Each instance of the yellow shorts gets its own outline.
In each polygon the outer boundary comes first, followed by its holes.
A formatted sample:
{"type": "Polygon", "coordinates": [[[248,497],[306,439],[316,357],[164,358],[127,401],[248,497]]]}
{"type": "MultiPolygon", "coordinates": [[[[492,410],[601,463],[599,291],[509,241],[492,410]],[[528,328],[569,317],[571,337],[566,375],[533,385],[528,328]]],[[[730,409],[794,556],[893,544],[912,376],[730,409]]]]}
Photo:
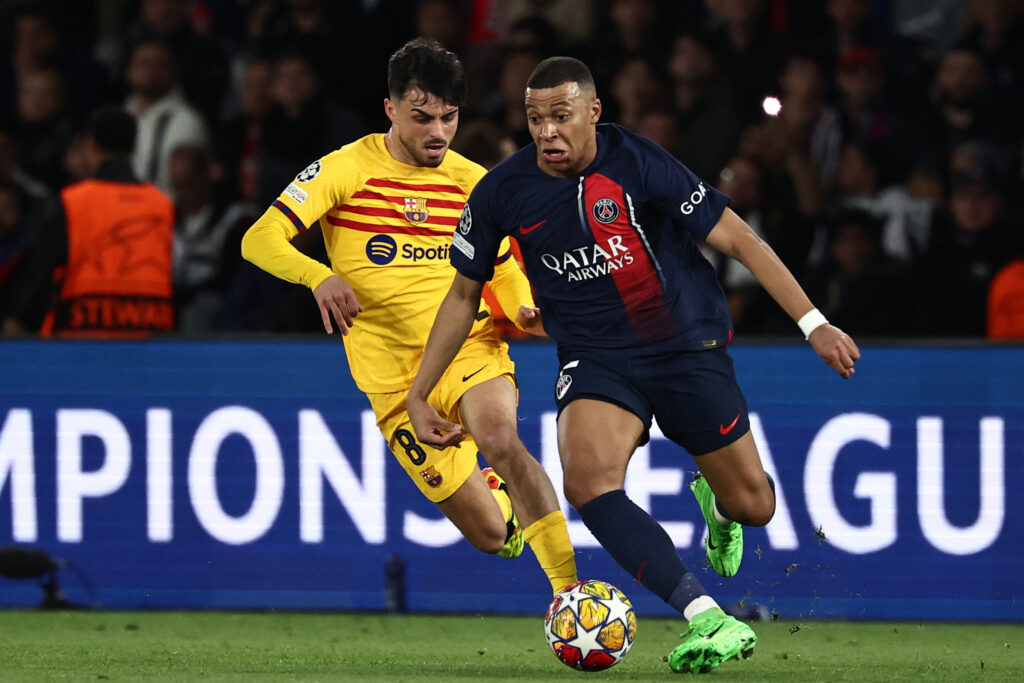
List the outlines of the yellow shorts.
{"type": "MultiPolygon", "coordinates": [[[[405,407],[406,391],[387,393],[368,393],[367,397],[376,416],[379,429],[388,442],[389,448],[403,468],[430,501],[437,503],[449,498],[478,467],[478,450],[470,434],[459,446],[442,449],[418,442],[405,407]]],[[[496,340],[470,339],[465,344],[429,396],[428,401],[445,420],[461,424],[459,409],[461,398],[468,389],[489,380],[505,376],[515,385],[514,364],[509,357],[507,344],[496,340]]]]}

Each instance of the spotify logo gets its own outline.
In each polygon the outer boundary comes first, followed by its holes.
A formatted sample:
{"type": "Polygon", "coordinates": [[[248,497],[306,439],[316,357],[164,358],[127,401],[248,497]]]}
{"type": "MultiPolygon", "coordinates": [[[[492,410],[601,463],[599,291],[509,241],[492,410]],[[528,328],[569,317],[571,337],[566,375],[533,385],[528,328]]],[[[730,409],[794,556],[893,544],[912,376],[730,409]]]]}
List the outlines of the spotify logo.
{"type": "Polygon", "coordinates": [[[371,262],[378,265],[385,265],[391,262],[394,258],[397,252],[397,246],[395,240],[387,234],[378,234],[373,237],[367,242],[366,249],[366,253],[371,262]]]}

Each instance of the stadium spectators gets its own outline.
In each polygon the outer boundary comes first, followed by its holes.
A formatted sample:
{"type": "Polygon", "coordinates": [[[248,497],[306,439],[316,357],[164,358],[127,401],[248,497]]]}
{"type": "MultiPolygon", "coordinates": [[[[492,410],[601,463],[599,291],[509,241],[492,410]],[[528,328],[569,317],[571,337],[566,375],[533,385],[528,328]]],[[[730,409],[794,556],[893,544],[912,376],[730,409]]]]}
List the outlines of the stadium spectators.
{"type": "Polygon", "coordinates": [[[673,105],[679,121],[679,148],[677,156],[700,177],[710,178],[721,169],[734,152],[745,119],[737,106],[737,96],[732,82],[721,74],[714,54],[705,37],[697,32],[688,32],[676,36],[668,66],[673,88],[673,105]]]}
{"type": "MultiPolygon", "coordinates": [[[[737,156],[729,161],[717,176],[716,188],[731,197],[730,207],[747,222],[756,235],[769,242],[783,263],[795,273],[803,270],[814,223],[801,216],[792,202],[769,201],[763,167],[750,157],[737,156]]],[[[749,271],[737,261],[726,257],[712,249],[705,247],[703,252],[717,269],[719,281],[725,290],[736,330],[740,332],[761,332],[785,330],[789,321],[777,313],[766,293],[749,271]]]]}
{"type": "Polygon", "coordinates": [[[236,258],[242,234],[259,214],[255,204],[232,201],[231,194],[222,190],[223,171],[208,148],[185,145],[174,150],[170,160],[169,175],[175,198],[176,218],[174,234],[174,296],[179,332],[192,334],[219,330],[226,284],[239,262],[236,258]]]}
{"type": "Polygon", "coordinates": [[[623,125],[635,131],[639,128],[640,122],[646,112],[659,108],[668,103],[670,96],[665,77],[661,74],[658,66],[645,56],[638,54],[625,59],[612,76],[608,98],[604,103],[614,112],[613,117],[623,125]]]}
{"type": "Polygon", "coordinates": [[[989,290],[988,301],[987,338],[1024,341],[1024,258],[1017,258],[998,272],[993,279],[989,290]]]}
{"type": "Polygon", "coordinates": [[[220,114],[228,79],[228,57],[215,37],[200,34],[200,29],[205,27],[200,17],[190,13],[190,2],[186,0],[141,0],[139,4],[139,16],[128,32],[129,41],[156,39],[166,44],[170,49],[185,97],[200,113],[206,121],[216,121],[220,114]]]}
{"type": "Polygon", "coordinates": [[[169,160],[175,149],[185,144],[206,145],[208,138],[207,125],[200,114],[186,98],[179,84],[178,71],[171,45],[158,39],[146,39],[136,44],[131,50],[125,75],[126,84],[131,88],[125,107],[138,121],[138,135],[132,161],[134,172],[142,181],[151,182],[165,192],[171,192],[169,177],[169,160]]]}
{"type": "MultiPolygon", "coordinates": [[[[19,186],[10,180],[0,179],[0,321],[5,320],[10,313],[12,288],[5,286],[14,275],[25,257],[25,247],[29,233],[28,220],[30,205],[30,198],[19,186]]],[[[11,332],[16,332],[17,328],[13,322],[11,332]]]]}
{"type": "Polygon", "coordinates": [[[887,254],[882,245],[880,224],[876,217],[864,210],[845,209],[828,219],[826,253],[822,262],[810,270],[804,278],[808,293],[827,317],[848,329],[858,329],[866,335],[885,336],[900,336],[908,331],[906,312],[914,305],[907,295],[909,279],[907,266],[887,254]]]}
{"type": "Polygon", "coordinates": [[[23,169],[46,184],[50,191],[58,191],[67,180],[62,168],[62,159],[72,133],[71,118],[65,105],[65,88],[64,79],[60,72],[52,67],[23,73],[17,80],[16,115],[11,128],[12,138],[23,169]]]}
{"type": "Polygon", "coordinates": [[[365,132],[365,126],[358,116],[334,98],[323,79],[316,53],[298,46],[281,49],[274,61],[271,89],[272,106],[267,114],[260,145],[257,203],[262,206],[270,203],[295,175],[295,169],[300,168],[322,155],[324,149],[335,149],[365,132]]]}
{"type": "MultiPolygon", "coordinates": [[[[939,254],[927,244],[929,234],[951,231],[952,214],[940,208],[968,193],[948,172],[954,150],[965,143],[988,143],[1018,170],[1024,161],[1024,7],[1009,0],[928,3],[928,11],[908,0],[694,0],[519,1],[381,0],[343,4],[326,0],[139,0],[127,3],[22,0],[0,4],[0,92],[0,179],[11,180],[35,200],[88,175],[82,124],[95,106],[120,98],[140,122],[135,172],[170,192],[168,165],[177,145],[211,146],[225,177],[216,192],[261,205],[272,199],[311,158],[382,124],[380,74],[362,65],[378,63],[415,33],[431,34],[460,55],[470,77],[470,95],[462,117],[490,119],[499,139],[528,143],[522,113],[522,82],[538,60],[555,53],[574,54],[591,64],[605,100],[605,116],[659,142],[710,183],[733,158],[751,158],[760,168],[764,211],[798,218],[800,225],[785,236],[801,244],[774,244],[779,251],[808,255],[806,263],[789,263],[795,273],[823,264],[830,216],[845,208],[864,208],[881,219],[883,248],[919,273],[935,271],[939,254]],[[766,111],[766,97],[777,97],[782,109],[766,111]]],[[[305,331],[304,322],[286,310],[232,323],[237,329],[305,331]]],[[[999,191],[1003,232],[1021,231],[1020,179],[999,191]]],[[[912,330],[914,334],[982,336],[980,324],[965,328],[940,319],[912,330]]],[[[310,238],[310,254],[321,248],[310,238]]]]}
{"type": "Polygon", "coordinates": [[[89,179],[65,187],[52,202],[45,218],[25,240],[24,261],[6,284],[11,301],[2,324],[5,334],[39,330],[40,334],[79,338],[137,338],[175,330],[172,276],[172,247],[174,207],[169,198],[152,184],[142,182],[133,174],[129,161],[136,138],[136,124],[132,116],[116,105],[105,105],[91,115],[86,128],[86,146],[92,172],[89,179]]]}
{"type": "Polygon", "coordinates": [[[883,169],[876,146],[851,141],[845,144],[840,153],[835,180],[832,204],[834,208],[855,208],[867,211],[882,222],[881,237],[883,249],[890,256],[906,262],[919,256],[927,245],[934,205],[930,200],[912,196],[905,183],[894,183],[882,186],[883,169]]]}
{"type": "Polygon", "coordinates": [[[266,120],[273,103],[271,87],[273,82],[273,62],[261,56],[252,56],[244,63],[236,95],[228,106],[228,112],[221,122],[216,141],[219,157],[225,176],[225,190],[245,201],[256,202],[258,194],[259,168],[259,158],[266,120]]]}
{"type": "Polygon", "coordinates": [[[955,149],[950,162],[951,191],[947,207],[938,213],[932,227],[928,248],[918,263],[917,287],[914,310],[917,316],[913,332],[933,336],[985,337],[988,293],[993,278],[1018,252],[1022,237],[1020,223],[1009,216],[1008,177],[999,152],[994,146],[982,143],[966,143],[955,149]]]}
{"type": "Polygon", "coordinates": [[[723,76],[736,88],[738,99],[738,112],[747,120],[752,120],[760,114],[764,95],[775,90],[777,77],[784,58],[784,50],[779,36],[773,33],[767,18],[767,3],[762,0],[708,0],[707,4],[716,22],[707,33],[723,76]]]}

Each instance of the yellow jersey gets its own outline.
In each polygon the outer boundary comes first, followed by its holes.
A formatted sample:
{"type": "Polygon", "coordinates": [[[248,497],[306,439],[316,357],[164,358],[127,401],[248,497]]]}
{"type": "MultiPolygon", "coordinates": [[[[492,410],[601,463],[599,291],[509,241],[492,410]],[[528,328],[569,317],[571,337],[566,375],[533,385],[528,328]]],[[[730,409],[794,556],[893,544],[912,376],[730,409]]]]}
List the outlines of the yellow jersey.
{"type": "MultiPolygon", "coordinates": [[[[372,134],[345,146],[315,161],[297,175],[242,239],[242,256],[277,277],[314,289],[334,273],[352,286],[363,308],[344,340],[352,378],[364,393],[385,393],[407,389],[415,376],[435,315],[456,274],[447,257],[453,235],[470,192],[486,171],[483,167],[449,149],[437,168],[411,166],[395,160],[385,147],[385,134],[372,134]],[[288,241],[319,222],[332,267],[308,257],[291,246],[288,241]]],[[[491,283],[492,291],[510,319],[514,319],[519,305],[534,305],[527,281],[505,242],[491,283]]],[[[489,309],[484,301],[469,338],[485,335],[498,339],[489,309]]]]}

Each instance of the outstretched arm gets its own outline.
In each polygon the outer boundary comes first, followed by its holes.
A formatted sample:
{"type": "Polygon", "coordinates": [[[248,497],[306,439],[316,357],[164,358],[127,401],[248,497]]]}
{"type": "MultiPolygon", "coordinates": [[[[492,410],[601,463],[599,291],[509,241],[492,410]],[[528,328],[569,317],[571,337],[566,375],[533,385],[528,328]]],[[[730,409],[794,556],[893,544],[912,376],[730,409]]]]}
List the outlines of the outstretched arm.
{"type": "Polygon", "coordinates": [[[281,279],[309,287],[312,291],[321,315],[325,330],[329,334],[333,333],[330,315],[333,315],[342,334],[346,334],[362,308],[352,287],[333,272],[328,266],[302,253],[291,244],[291,240],[299,233],[275,208],[271,207],[244,235],[241,244],[242,256],[262,269],[281,279]]]}
{"type": "Polygon", "coordinates": [[[813,305],[795,278],[767,243],[757,236],[741,218],[730,209],[726,208],[725,212],[706,238],[707,243],[717,250],[741,262],[757,279],[764,288],[792,319],[800,325],[810,343],[819,356],[843,378],[849,378],[855,371],[853,365],[860,357],[859,349],[852,339],[837,327],[829,324],[813,305]]]}
{"type": "Polygon", "coordinates": [[[460,426],[443,420],[426,399],[461,348],[472,328],[479,307],[483,283],[468,278],[457,272],[454,280],[438,311],[428,339],[420,366],[406,399],[406,408],[418,439],[422,442],[442,447],[454,445],[461,441],[464,437],[460,426]]]}

